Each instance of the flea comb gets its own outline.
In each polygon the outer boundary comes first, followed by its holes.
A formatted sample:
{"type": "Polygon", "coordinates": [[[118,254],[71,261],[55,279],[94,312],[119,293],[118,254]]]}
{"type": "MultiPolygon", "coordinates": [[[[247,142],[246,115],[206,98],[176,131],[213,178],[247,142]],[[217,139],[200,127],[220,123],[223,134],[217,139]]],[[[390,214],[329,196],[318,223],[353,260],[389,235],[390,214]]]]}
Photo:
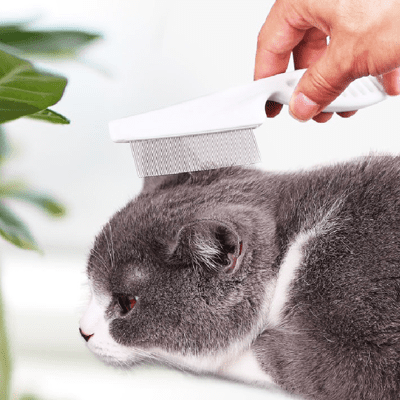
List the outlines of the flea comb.
{"type": "MultiPolygon", "coordinates": [[[[266,121],[265,104],[268,99],[287,105],[294,90],[305,70],[296,70],[255,81],[247,85],[230,89],[158,110],[113,121],[109,125],[112,140],[116,142],[130,142],[137,172],[140,177],[162,175],[231,166],[252,164],[261,161],[253,130],[266,121]]],[[[387,96],[377,79],[371,76],[361,78],[351,83],[343,93],[323,111],[329,112],[341,112],[357,110],[384,100],[387,96]]]]}

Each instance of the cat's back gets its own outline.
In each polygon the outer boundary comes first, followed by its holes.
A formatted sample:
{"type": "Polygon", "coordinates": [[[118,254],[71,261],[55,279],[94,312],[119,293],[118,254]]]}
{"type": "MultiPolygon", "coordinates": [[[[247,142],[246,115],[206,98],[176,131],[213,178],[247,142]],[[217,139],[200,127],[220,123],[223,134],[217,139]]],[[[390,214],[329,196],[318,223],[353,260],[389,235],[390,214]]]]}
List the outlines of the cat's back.
{"type": "MultiPolygon", "coordinates": [[[[354,162],[298,175],[295,182],[289,182],[284,186],[289,194],[283,200],[280,224],[287,224],[280,227],[281,244],[287,254],[297,244],[301,250],[292,271],[293,277],[285,305],[271,327],[264,332],[258,344],[266,353],[265,366],[283,386],[289,389],[308,394],[310,398],[321,399],[394,400],[400,397],[400,159],[393,157],[370,157],[354,162]]],[[[286,259],[282,258],[281,268],[286,259]]]]}

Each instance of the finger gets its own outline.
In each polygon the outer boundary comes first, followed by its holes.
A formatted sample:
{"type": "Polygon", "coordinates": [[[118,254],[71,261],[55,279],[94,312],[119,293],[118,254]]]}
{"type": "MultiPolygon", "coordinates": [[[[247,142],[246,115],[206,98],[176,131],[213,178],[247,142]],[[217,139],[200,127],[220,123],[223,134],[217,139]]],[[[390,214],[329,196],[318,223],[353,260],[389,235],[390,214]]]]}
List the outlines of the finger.
{"type": "Polygon", "coordinates": [[[332,112],[322,112],[311,118],[315,121],[319,123],[324,123],[328,121],[332,118],[333,114],[332,112]]]}
{"type": "Polygon", "coordinates": [[[385,90],[387,94],[392,96],[399,95],[400,93],[400,68],[397,68],[392,71],[383,75],[382,76],[380,80],[383,85],[385,90]]]}
{"type": "Polygon", "coordinates": [[[336,113],[341,117],[344,118],[348,118],[356,114],[358,112],[356,111],[349,111],[347,112],[340,112],[336,113]]]}
{"type": "Polygon", "coordinates": [[[292,18],[288,18],[287,9],[285,11],[278,0],[273,6],[259,34],[258,39],[255,65],[254,80],[278,74],[286,71],[290,59],[291,53],[294,48],[302,39],[308,26],[301,26],[300,19],[297,15],[292,18]],[[297,25],[295,21],[299,21],[297,25]]]}
{"type": "MultiPolygon", "coordinates": [[[[295,68],[298,69],[308,68],[312,64],[316,62],[323,54],[326,50],[327,46],[327,35],[323,32],[316,28],[311,28],[305,35],[303,39],[296,47],[293,52],[295,68]]],[[[332,119],[333,113],[322,112],[311,118],[318,123],[324,123],[332,119]]],[[[338,113],[342,118],[347,118],[355,114],[356,110],[351,112],[338,113]]]]}
{"type": "Polygon", "coordinates": [[[268,100],[265,105],[265,108],[266,114],[268,118],[272,118],[278,115],[283,107],[282,104],[272,101],[268,100]]]}
{"type": "MultiPolygon", "coordinates": [[[[325,33],[315,28],[308,31],[301,42],[296,47],[293,52],[294,56],[295,69],[307,68],[312,64],[316,62],[323,54],[327,47],[327,37],[325,33]]],[[[326,122],[332,118],[333,113],[328,113],[324,112],[316,115],[312,118],[317,122],[322,123],[326,122]]],[[[338,115],[344,118],[350,117],[356,113],[356,111],[349,112],[338,113],[338,115]]]]}
{"type": "Polygon", "coordinates": [[[312,28],[305,32],[305,34],[303,38],[298,45],[293,49],[293,54],[295,69],[300,69],[307,68],[314,63],[322,56],[325,51],[327,47],[327,37],[325,33],[316,28],[312,28]]]}
{"type": "MultiPolygon", "coordinates": [[[[291,55],[293,48],[300,42],[304,35],[305,31],[297,28],[288,23],[284,16],[279,2],[276,2],[272,8],[260,32],[258,38],[254,78],[255,80],[278,74],[286,71],[291,55]]],[[[282,108],[281,104],[267,100],[265,107],[266,114],[268,118],[272,118],[278,115],[282,108]]]]}
{"type": "MultiPolygon", "coordinates": [[[[306,32],[301,42],[297,45],[293,51],[293,54],[295,69],[299,69],[308,68],[312,64],[316,62],[322,55],[325,51],[327,47],[327,37],[325,33],[316,28],[312,28],[306,32]]],[[[333,113],[320,113],[313,117],[313,120],[319,123],[324,123],[332,118],[333,113]]]]}
{"type": "Polygon", "coordinates": [[[355,77],[352,76],[349,68],[344,68],[343,65],[351,65],[342,63],[343,55],[339,48],[337,51],[332,40],[330,45],[317,61],[310,66],[299,82],[293,94],[289,105],[292,116],[301,121],[306,121],[318,114],[337,97],[342,93],[355,77]]]}

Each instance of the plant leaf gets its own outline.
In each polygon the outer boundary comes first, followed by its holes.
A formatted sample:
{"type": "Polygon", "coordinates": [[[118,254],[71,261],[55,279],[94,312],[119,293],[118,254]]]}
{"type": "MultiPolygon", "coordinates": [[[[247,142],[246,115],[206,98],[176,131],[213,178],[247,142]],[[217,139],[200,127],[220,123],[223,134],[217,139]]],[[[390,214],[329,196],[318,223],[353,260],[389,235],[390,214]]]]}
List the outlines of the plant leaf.
{"type": "Polygon", "coordinates": [[[39,398],[31,394],[24,394],[23,396],[18,399],[20,400],[39,400],[39,398]]]}
{"type": "Polygon", "coordinates": [[[21,193],[21,196],[18,196],[18,199],[28,202],[40,208],[50,216],[55,217],[61,217],[65,215],[66,211],[65,207],[54,199],[52,197],[32,192],[24,191],[26,192],[21,193]]]}
{"type": "Polygon", "coordinates": [[[100,34],[87,32],[78,30],[36,30],[26,28],[27,23],[17,23],[0,25],[0,43],[4,45],[10,46],[31,54],[64,57],[68,57],[75,56],[79,50],[96,40],[102,37],[100,34]]]}
{"type": "Polygon", "coordinates": [[[26,189],[26,184],[21,180],[12,180],[14,181],[9,181],[5,183],[0,183],[0,198],[3,197],[13,197],[13,194],[17,192],[25,191],[26,189]]]}
{"type": "Polygon", "coordinates": [[[0,198],[12,198],[26,202],[27,202],[38,207],[49,215],[53,217],[61,217],[65,215],[66,211],[65,207],[60,203],[50,196],[36,192],[37,191],[26,190],[23,184],[19,181],[14,181],[4,184],[0,185],[0,198]]]}
{"type": "Polygon", "coordinates": [[[66,78],[50,74],[37,71],[29,62],[13,56],[0,50],[0,124],[23,116],[36,113],[58,102],[62,96],[67,82],[66,78]]]}
{"type": "Polygon", "coordinates": [[[18,247],[23,249],[34,250],[39,250],[38,247],[29,230],[25,224],[7,207],[2,203],[0,201],[0,235],[6,240],[18,247]]]}
{"type": "Polygon", "coordinates": [[[70,120],[64,116],[54,111],[49,109],[45,109],[38,112],[34,114],[27,115],[26,117],[33,119],[44,121],[56,124],[70,124],[70,120]]]}

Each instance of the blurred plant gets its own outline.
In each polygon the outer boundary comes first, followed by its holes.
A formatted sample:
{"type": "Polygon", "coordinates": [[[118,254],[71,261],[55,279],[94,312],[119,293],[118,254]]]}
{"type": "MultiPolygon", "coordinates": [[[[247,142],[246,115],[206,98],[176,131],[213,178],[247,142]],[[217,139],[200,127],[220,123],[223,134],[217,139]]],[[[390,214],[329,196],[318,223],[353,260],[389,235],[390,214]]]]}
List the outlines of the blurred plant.
{"type": "MultiPolygon", "coordinates": [[[[36,250],[40,250],[28,228],[10,208],[4,201],[17,200],[27,202],[42,210],[50,216],[59,217],[64,215],[65,211],[64,207],[51,197],[49,196],[27,188],[25,182],[15,180],[0,182],[0,236],[16,246],[23,249],[36,250]]],[[[5,135],[4,131],[0,125],[0,177],[1,175],[1,167],[11,153],[9,144],[5,135]]]]}
{"type": "Polygon", "coordinates": [[[62,29],[64,30],[35,30],[29,29],[30,22],[25,21],[9,24],[0,24],[0,46],[3,46],[3,50],[7,51],[10,53],[18,55],[18,52],[25,56],[31,55],[34,56],[45,56],[53,58],[75,58],[79,55],[79,51],[91,42],[100,38],[101,35],[94,33],[90,33],[82,31],[62,29]]]}
{"type": "MultiPolygon", "coordinates": [[[[57,124],[69,124],[69,120],[65,117],[48,108],[58,102],[62,96],[67,83],[66,77],[38,70],[31,62],[19,57],[35,55],[51,57],[75,58],[81,49],[100,37],[101,35],[74,30],[59,30],[47,31],[30,29],[28,22],[19,22],[10,24],[0,24],[0,124],[20,118],[25,117],[57,124]]],[[[0,236],[7,241],[20,248],[39,251],[39,249],[29,229],[25,224],[9,207],[8,202],[15,200],[19,200],[30,203],[52,216],[59,217],[65,214],[65,208],[50,196],[31,190],[21,181],[2,182],[1,168],[8,159],[11,153],[11,147],[2,126],[0,125],[0,236]]],[[[6,400],[10,397],[11,361],[5,326],[1,292],[0,287],[0,400],[6,400]]],[[[19,400],[31,400],[36,398],[31,395],[25,395],[19,400]]]]}

